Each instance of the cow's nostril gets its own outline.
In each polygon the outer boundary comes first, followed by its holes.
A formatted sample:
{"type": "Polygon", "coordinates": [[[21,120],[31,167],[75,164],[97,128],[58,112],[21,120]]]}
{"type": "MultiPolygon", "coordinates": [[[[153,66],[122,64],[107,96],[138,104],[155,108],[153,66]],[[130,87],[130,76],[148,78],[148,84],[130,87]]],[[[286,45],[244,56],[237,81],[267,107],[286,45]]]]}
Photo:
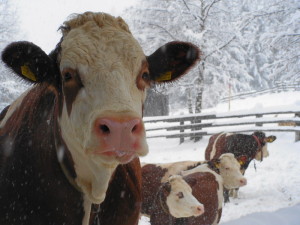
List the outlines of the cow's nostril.
{"type": "Polygon", "coordinates": [[[110,130],[108,126],[107,125],[103,125],[103,124],[99,126],[100,130],[105,134],[109,134],[110,132],[110,130]]]}
{"type": "Polygon", "coordinates": [[[135,125],[132,129],[132,133],[133,133],[137,130],[138,126],[139,125],[135,125]]]}

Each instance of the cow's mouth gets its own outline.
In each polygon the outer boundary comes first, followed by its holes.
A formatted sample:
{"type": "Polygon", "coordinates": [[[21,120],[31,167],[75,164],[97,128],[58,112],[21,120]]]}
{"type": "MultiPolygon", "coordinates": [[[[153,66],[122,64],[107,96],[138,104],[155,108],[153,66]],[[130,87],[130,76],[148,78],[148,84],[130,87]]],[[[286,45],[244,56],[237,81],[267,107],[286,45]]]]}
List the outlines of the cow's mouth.
{"type": "Polygon", "coordinates": [[[125,164],[129,162],[134,159],[137,155],[136,152],[132,151],[114,150],[110,150],[106,151],[94,151],[93,153],[96,155],[105,156],[110,158],[114,158],[118,161],[123,164],[125,164]]]}

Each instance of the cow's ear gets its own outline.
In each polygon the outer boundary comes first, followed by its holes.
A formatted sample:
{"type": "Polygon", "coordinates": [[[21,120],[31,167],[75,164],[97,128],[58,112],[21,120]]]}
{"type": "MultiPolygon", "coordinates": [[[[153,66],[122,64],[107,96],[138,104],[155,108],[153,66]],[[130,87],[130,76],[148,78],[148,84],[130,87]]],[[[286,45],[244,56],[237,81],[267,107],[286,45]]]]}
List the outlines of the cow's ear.
{"type": "Polygon", "coordinates": [[[197,180],[193,177],[185,177],[184,180],[192,187],[196,185],[197,184],[197,180]]]}
{"type": "Polygon", "coordinates": [[[239,156],[237,159],[237,160],[242,167],[247,161],[247,156],[245,155],[241,155],[243,156],[239,156]]]}
{"type": "Polygon", "coordinates": [[[163,82],[168,82],[173,81],[177,79],[187,72],[189,69],[193,67],[200,57],[200,50],[194,45],[190,43],[184,42],[170,42],[156,50],[153,54],[147,57],[147,59],[149,66],[149,70],[152,81],[160,83],[163,82]]]}
{"type": "Polygon", "coordinates": [[[265,138],[265,142],[271,143],[276,140],[276,136],[269,136],[265,138]]]}
{"type": "Polygon", "coordinates": [[[220,167],[221,160],[219,159],[213,159],[208,162],[211,163],[211,165],[217,168],[218,170],[220,167]]]}
{"type": "Polygon", "coordinates": [[[3,50],[2,55],[2,61],[18,75],[24,79],[28,81],[33,83],[37,83],[49,80],[51,75],[53,76],[52,70],[53,66],[53,62],[50,58],[41,48],[30,42],[24,42],[14,42],[9,45],[3,50]]]}

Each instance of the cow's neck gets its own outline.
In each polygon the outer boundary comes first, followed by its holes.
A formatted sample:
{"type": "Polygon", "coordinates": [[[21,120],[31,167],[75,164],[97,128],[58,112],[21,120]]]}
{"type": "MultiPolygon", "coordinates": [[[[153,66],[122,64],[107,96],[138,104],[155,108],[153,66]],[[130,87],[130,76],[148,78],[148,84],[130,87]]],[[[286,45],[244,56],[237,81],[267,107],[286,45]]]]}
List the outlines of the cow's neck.
{"type": "MultiPolygon", "coordinates": [[[[5,193],[9,202],[2,200],[0,204],[9,206],[11,202],[18,202],[18,206],[11,209],[7,206],[7,211],[0,211],[6,214],[12,218],[18,213],[18,218],[27,218],[27,224],[74,224],[72,221],[80,221],[75,224],[81,224],[84,212],[82,194],[72,187],[61,170],[57,157],[55,146],[55,134],[53,130],[55,122],[53,118],[56,95],[48,86],[37,86],[29,91],[20,104],[10,113],[6,114],[5,123],[0,130],[3,134],[0,141],[10,140],[14,140],[12,145],[11,154],[7,159],[5,163],[6,170],[1,170],[1,176],[6,177],[5,183],[0,183],[0,199],[1,193],[5,193]],[[22,196],[22,202],[20,200],[18,196],[22,196]],[[35,221],[30,220],[35,217],[35,221]]],[[[9,224],[17,224],[17,222],[9,224]]]]}
{"type": "Polygon", "coordinates": [[[207,161],[208,168],[212,170],[218,174],[219,175],[220,175],[220,171],[218,167],[214,161],[213,160],[211,161],[207,161]]]}

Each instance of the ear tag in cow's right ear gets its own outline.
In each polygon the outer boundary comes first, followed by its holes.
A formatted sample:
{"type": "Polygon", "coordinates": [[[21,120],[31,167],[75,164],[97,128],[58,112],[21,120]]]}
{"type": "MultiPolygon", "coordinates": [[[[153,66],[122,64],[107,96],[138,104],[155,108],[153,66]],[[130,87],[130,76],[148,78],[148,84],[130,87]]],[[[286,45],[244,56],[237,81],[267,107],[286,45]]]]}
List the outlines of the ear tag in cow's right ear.
{"type": "Polygon", "coordinates": [[[169,71],[165,72],[165,73],[160,75],[160,76],[155,79],[155,81],[161,82],[162,81],[168,81],[172,79],[172,72],[170,71],[169,71]]]}
{"type": "Polygon", "coordinates": [[[241,166],[244,165],[244,161],[240,160],[238,160],[238,161],[241,166]]]}
{"type": "Polygon", "coordinates": [[[21,71],[22,75],[26,77],[28,79],[33,81],[37,81],[36,76],[35,76],[27,65],[23,65],[22,67],[21,65],[21,71]]]}
{"type": "Polygon", "coordinates": [[[245,164],[247,160],[247,157],[244,155],[243,155],[239,157],[238,160],[238,161],[241,166],[245,164]]]}

